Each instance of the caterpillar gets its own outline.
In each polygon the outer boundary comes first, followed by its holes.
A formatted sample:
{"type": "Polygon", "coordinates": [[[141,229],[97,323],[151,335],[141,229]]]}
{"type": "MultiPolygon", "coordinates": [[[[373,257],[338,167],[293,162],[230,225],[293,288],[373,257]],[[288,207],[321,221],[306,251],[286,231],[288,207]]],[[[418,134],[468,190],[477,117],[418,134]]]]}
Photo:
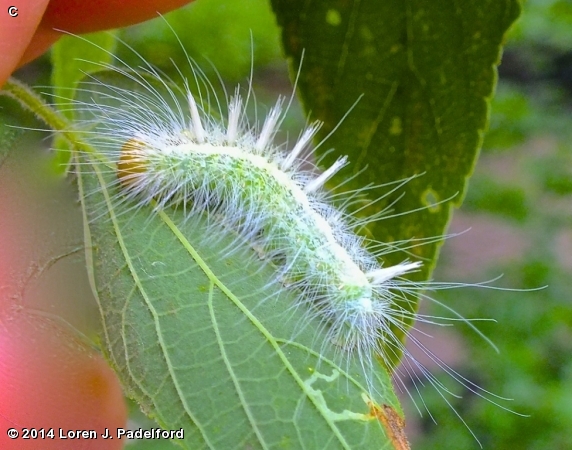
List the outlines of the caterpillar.
{"type": "Polygon", "coordinates": [[[190,203],[189,214],[205,213],[221,217],[227,227],[233,229],[254,248],[258,248],[267,259],[276,263],[279,280],[299,293],[305,306],[315,305],[327,319],[330,341],[350,351],[368,354],[392,322],[390,289],[402,275],[421,266],[420,262],[405,262],[397,266],[383,267],[362,245],[362,239],[350,231],[337,210],[322,200],[325,182],[347,163],[343,157],[317,177],[300,170],[301,161],[297,156],[309,143],[320,124],[314,124],[303,133],[289,154],[277,150],[271,142],[281,113],[280,102],[270,111],[259,132],[245,131],[252,128],[243,123],[242,100],[239,93],[230,100],[227,126],[202,117],[191,92],[187,95],[190,114],[189,124],[180,128],[169,128],[143,135],[142,130],[131,129],[128,133],[133,136],[122,147],[118,162],[118,178],[129,196],[146,205],[156,200],[161,207],[190,203]]]}
{"type": "MultiPolygon", "coordinates": [[[[381,264],[382,256],[396,245],[369,241],[355,232],[365,221],[352,218],[349,212],[335,205],[335,195],[325,185],[349,161],[343,156],[323,171],[308,166],[312,143],[322,124],[315,122],[306,127],[288,152],[285,145],[274,142],[289,104],[280,98],[262,121],[248,119],[246,108],[252,95],[250,86],[245,99],[238,88],[231,97],[220,101],[207,81],[207,95],[200,90],[201,73],[195,68],[196,90],[185,80],[182,88],[173,86],[145,61],[143,73],[105,64],[100,67],[137,85],[133,90],[112,85],[96,76],[81,89],[93,100],[72,102],[75,109],[89,111],[93,118],[77,126],[85,130],[96,124],[96,131],[87,131],[88,139],[110,166],[115,178],[105,187],[116,193],[115,201],[128,205],[130,210],[145,210],[151,214],[177,207],[188,217],[203,216],[210,222],[213,235],[231,232],[275,271],[275,286],[293,293],[297,303],[291,306],[320,323],[316,332],[342,361],[357,360],[363,369],[368,395],[377,395],[369,378],[376,371],[390,367],[396,355],[403,353],[407,357],[401,371],[415,380],[420,371],[449,405],[447,395],[454,395],[424,368],[394,334],[396,328],[407,335],[411,319],[433,323],[435,319],[414,314],[399,305],[398,300],[407,302],[410,294],[431,298],[422,292],[427,288],[450,287],[454,284],[412,283],[404,276],[421,268],[423,262],[407,260],[393,266],[381,264]],[[107,92],[99,102],[103,86],[107,92]]],[[[476,385],[445,364],[413,335],[408,340],[467,389],[492,402],[499,398],[476,385]]],[[[366,188],[360,192],[348,194],[348,201],[366,192],[366,188]]],[[[89,170],[90,162],[82,162],[82,170],[89,170]]],[[[397,181],[398,188],[408,180],[397,181]]]]}

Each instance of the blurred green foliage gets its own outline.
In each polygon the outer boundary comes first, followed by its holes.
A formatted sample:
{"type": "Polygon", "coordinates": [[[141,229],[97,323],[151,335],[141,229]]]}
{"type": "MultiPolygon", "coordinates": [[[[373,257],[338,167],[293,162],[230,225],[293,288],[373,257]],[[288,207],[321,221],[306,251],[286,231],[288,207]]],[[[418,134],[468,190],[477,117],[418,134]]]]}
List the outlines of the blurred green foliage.
{"type": "MultiPolygon", "coordinates": [[[[508,37],[496,96],[493,101],[490,130],[486,136],[481,162],[470,182],[466,201],[458,214],[469,218],[489,217],[513,230],[524,244],[502,261],[491,261],[487,269],[470,277],[484,280],[504,273],[503,278],[494,284],[507,287],[527,289],[549,286],[533,292],[494,292],[484,289],[463,289],[439,293],[438,299],[468,318],[494,318],[497,323],[479,322],[479,328],[499,346],[499,356],[469,328],[457,327],[468,362],[454,366],[462,375],[491,392],[514,400],[498,402],[519,414],[509,412],[468,392],[460,392],[464,397],[452,403],[486,449],[572,449],[572,295],[570,280],[572,265],[572,130],[570,123],[572,107],[572,4],[569,0],[526,0],[523,5],[523,15],[508,37]]],[[[416,425],[420,432],[411,444],[414,449],[479,449],[478,445],[461,423],[448,413],[449,407],[430,387],[421,389],[421,395],[438,424],[425,415],[416,425]]],[[[446,243],[435,278],[450,281],[448,260],[455,261],[448,244],[454,248],[454,243],[446,243]]],[[[449,386],[450,378],[442,373],[438,378],[449,386]]],[[[476,259],[481,249],[478,244],[473,247],[476,259]]]]}
{"type": "Polygon", "coordinates": [[[464,205],[464,210],[484,211],[513,219],[520,222],[524,222],[528,215],[529,210],[526,193],[522,187],[500,181],[490,177],[483,176],[475,179],[471,183],[471,188],[465,200],[464,205]]]}
{"type": "MultiPolygon", "coordinates": [[[[269,2],[264,0],[227,0],[223,2],[212,0],[202,0],[159,18],[123,30],[122,39],[145,59],[168,74],[179,68],[189,68],[188,57],[196,61],[207,75],[219,74],[226,81],[243,81],[250,73],[252,61],[258,66],[263,66],[280,59],[281,51],[278,28],[269,2]]],[[[117,55],[131,66],[139,66],[141,60],[124,46],[117,55]]]]}

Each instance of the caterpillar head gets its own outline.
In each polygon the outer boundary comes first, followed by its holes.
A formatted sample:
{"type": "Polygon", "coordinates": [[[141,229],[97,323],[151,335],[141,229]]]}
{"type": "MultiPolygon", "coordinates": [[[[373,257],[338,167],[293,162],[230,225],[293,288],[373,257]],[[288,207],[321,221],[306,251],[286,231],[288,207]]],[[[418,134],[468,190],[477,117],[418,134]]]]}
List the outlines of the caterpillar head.
{"type": "Polygon", "coordinates": [[[146,145],[141,141],[132,137],[122,146],[119,159],[117,163],[117,176],[122,186],[128,189],[132,188],[136,185],[138,180],[141,175],[147,172],[147,167],[148,161],[145,159],[143,150],[146,145]]]}

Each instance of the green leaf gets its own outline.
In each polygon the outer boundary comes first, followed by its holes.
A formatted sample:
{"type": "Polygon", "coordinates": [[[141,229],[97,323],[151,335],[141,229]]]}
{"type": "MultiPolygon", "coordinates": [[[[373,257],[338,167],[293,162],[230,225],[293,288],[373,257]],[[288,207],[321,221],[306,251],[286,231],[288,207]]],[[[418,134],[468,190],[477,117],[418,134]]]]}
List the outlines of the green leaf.
{"type": "MultiPolygon", "coordinates": [[[[352,164],[333,181],[340,183],[357,174],[344,188],[360,188],[370,183],[375,185],[417,176],[397,192],[361,211],[364,216],[370,216],[391,205],[391,217],[369,225],[367,231],[376,240],[390,244],[445,235],[453,206],[460,205],[481,144],[489,113],[489,103],[496,81],[496,69],[505,32],[518,16],[520,10],[518,0],[352,0],[271,0],[282,30],[284,46],[294,72],[301,66],[298,86],[305,108],[313,118],[325,121],[319,137],[324,138],[357,103],[336,131],[318,151],[324,154],[324,167],[341,155],[348,155],[352,164]],[[326,153],[332,146],[336,151],[326,153]]],[[[440,242],[411,247],[407,252],[394,252],[382,257],[387,264],[396,264],[412,257],[425,261],[424,269],[409,276],[415,281],[429,278],[436,260],[440,242]]],[[[382,197],[388,189],[377,188],[367,192],[371,201],[382,197]]],[[[404,302],[401,307],[414,310],[417,302],[404,302]]]]}
{"type": "MultiPolygon", "coordinates": [[[[198,62],[202,70],[210,76],[219,75],[226,80],[243,80],[250,72],[252,63],[256,66],[267,64],[281,55],[279,36],[271,7],[267,0],[224,0],[200,0],[158,18],[124,29],[121,38],[131,47],[136,48],[138,53],[147,61],[169,74],[176,75],[175,67],[186,70],[189,57],[198,62]]],[[[126,47],[119,47],[118,51],[121,59],[131,66],[139,64],[141,59],[126,47]]]]}
{"type": "MultiPolygon", "coordinates": [[[[101,309],[109,357],[129,395],[165,429],[184,429],[184,440],[178,442],[185,448],[309,448],[348,449],[391,448],[393,436],[387,437],[384,427],[401,430],[400,410],[387,373],[383,369],[375,373],[370,388],[364,381],[362,365],[356,358],[340,360],[340,354],[330,342],[324,341],[323,327],[301,307],[295,308],[294,292],[284,290],[277,282],[274,269],[259,259],[255,251],[240,244],[237,235],[217,229],[216,237],[206,217],[186,217],[184,211],[172,209],[153,212],[150,207],[137,207],[125,199],[117,182],[113,164],[95,153],[83,155],[77,166],[82,204],[85,216],[88,269],[101,309]],[[367,392],[375,392],[375,399],[369,399],[367,392]]],[[[113,93],[100,86],[88,95],[98,103],[109,101],[113,93]]],[[[115,81],[120,88],[134,88],[115,81]]]]}
{"type": "Polygon", "coordinates": [[[113,53],[117,42],[116,32],[105,31],[86,35],[81,37],[64,35],[51,49],[52,73],[51,79],[54,91],[54,103],[68,119],[73,120],[75,111],[69,107],[69,102],[74,98],[76,89],[80,81],[84,78],[86,74],[101,71],[104,65],[109,64],[113,61],[113,53]]]}
{"type": "MultiPolygon", "coordinates": [[[[72,122],[74,119],[74,109],[70,107],[70,103],[75,97],[75,93],[79,82],[87,74],[102,70],[102,66],[112,62],[117,40],[116,31],[106,31],[85,35],[81,37],[64,35],[51,49],[52,72],[51,81],[53,88],[53,101],[56,109],[72,122]]],[[[67,167],[71,158],[71,154],[68,143],[58,134],[52,145],[55,153],[54,162],[56,167],[67,167]]]]}

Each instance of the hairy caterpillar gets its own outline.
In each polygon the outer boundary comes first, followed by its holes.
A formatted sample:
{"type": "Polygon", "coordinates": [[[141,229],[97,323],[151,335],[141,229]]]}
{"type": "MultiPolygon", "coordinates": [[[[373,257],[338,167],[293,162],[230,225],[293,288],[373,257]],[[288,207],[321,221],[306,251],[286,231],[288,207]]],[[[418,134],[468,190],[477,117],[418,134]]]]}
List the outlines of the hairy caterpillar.
{"type": "MultiPolygon", "coordinates": [[[[111,161],[116,178],[110,187],[116,189],[118,201],[131,205],[132,209],[152,208],[156,211],[172,207],[182,208],[187,216],[204,215],[211,219],[214,234],[231,229],[266,262],[276,268],[276,285],[295,293],[298,299],[294,307],[319,320],[327,345],[334,347],[341,358],[360,360],[366,376],[377,370],[376,356],[389,363],[393,352],[408,352],[397,340],[391,339],[392,326],[407,332],[404,320],[412,317],[410,312],[395,307],[395,299],[422,290],[425,286],[408,282],[402,276],[419,268],[422,263],[407,261],[394,266],[382,266],[377,258],[391,247],[377,243],[378,252],[368,250],[368,243],[353,232],[351,218],[333,206],[323,184],[347,162],[344,157],[320,174],[302,168],[303,157],[320,124],[313,124],[303,132],[290,153],[272,142],[283,117],[283,101],[279,101],[262,122],[250,122],[245,115],[245,104],[238,91],[227,101],[228,113],[212,108],[207,98],[185,86],[182,97],[161,79],[161,75],[149,66],[145,67],[145,76],[111,66],[103,66],[139,85],[134,91],[105,84],[117,106],[97,102],[76,103],[77,107],[92,110],[99,127],[90,140],[107,161],[111,161]]],[[[414,359],[403,370],[415,377],[413,369],[421,370],[444,398],[449,392],[414,359]]],[[[482,396],[489,394],[444,365],[445,370],[468,389],[482,396]]],[[[413,337],[409,338],[438,364],[444,364],[413,337]]],[[[430,322],[431,318],[417,317],[430,322]]]]}
{"type": "Polygon", "coordinates": [[[325,317],[329,326],[330,340],[348,351],[356,351],[364,356],[374,349],[392,321],[390,288],[398,283],[399,276],[420,267],[419,261],[384,268],[362,246],[362,239],[351,232],[336,209],[322,201],[324,184],[347,160],[343,158],[317,177],[300,169],[299,153],[308,145],[319,125],[315,124],[304,132],[289,155],[276,149],[271,142],[281,113],[280,103],[271,110],[259,132],[245,131],[252,127],[243,123],[242,100],[238,93],[230,100],[226,129],[208,118],[202,118],[192,94],[188,92],[190,124],[144,134],[135,128],[128,131],[132,137],[122,148],[118,163],[118,177],[127,194],[143,204],[157,201],[161,207],[183,204],[191,205],[188,214],[206,213],[219,215],[227,227],[233,229],[277,266],[281,282],[300,292],[301,302],[308,307],[317,307],[325,317]]]}

